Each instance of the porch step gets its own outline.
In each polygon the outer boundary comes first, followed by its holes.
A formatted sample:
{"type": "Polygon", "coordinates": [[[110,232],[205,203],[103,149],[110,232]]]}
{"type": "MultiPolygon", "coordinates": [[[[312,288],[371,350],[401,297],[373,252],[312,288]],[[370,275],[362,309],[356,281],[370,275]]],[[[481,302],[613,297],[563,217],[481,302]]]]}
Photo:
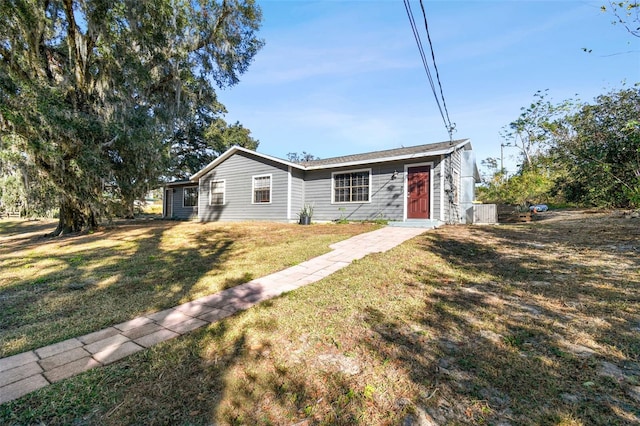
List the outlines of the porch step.
{"type": "Polygon", "coordinates": [[[388,226],[395,227],[421,228],[430,229],[436,228],[442,225],[443,223],[437,220],[425,219],[427,220],[417,219],[411,219],[404,221],[392,221],[388,222],[388,226]]]}

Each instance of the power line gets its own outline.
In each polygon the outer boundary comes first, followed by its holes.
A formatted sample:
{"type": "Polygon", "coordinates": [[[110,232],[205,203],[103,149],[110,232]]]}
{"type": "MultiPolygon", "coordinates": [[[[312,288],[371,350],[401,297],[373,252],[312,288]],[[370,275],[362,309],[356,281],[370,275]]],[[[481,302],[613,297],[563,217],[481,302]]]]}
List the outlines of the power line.
{"type": "Polygon", "coordinates": [[[413,14],[409,0],[404,0],[405,9],[407,13],[411,26],[414,37],[416,41],[422,62],[429,81],[430,86],[433,94],[445,127],[451,140],[453,140],[453,132],[456,126],[451,123],[443,91],[439,73],[436,62],[434,50],[429,31],[426,14],[422,0],[420,0],[420,4],[424,20],[424,24],[431,53],[431,57],[436,74],[436,78],[439,89],[440,96],[438,96],[434,81],[422,43],[416,23],[413,14]]]}
{"type": "Polygon", "coordinates": [[[438,97],[436,91],[433,79],[422,44],[422,42],[414,19],[413,14],[409,0],[404,0],[405,9],[407,13],[410,22],[414,37],[416,41],[421,59],[431,87],[434,97],[442,118],[446,127],[446,122],[444,114],[438,97]]]}
{"type": "Polygon", "coordinates": [[[443,104],[443,107],[446,115],[447,121],[444,125],[447,125],[448,132],[451,133],[455,127],[452,124],[450,120],[445,98],[444,95],[441,82],[439,73],[436,61],[433,46],[430,35],[425,9],[422,0],[420,0],[421,9],[423,14],[425,28],[430,48],[433,64],[434,68],[436,72],[436,76],[443,104]]]}
{"type": "MultiPolygon", "coordinates": [[[[449,136],[450,144],[453,144],[453,133],[455,126],[451,123],[436,62],[433,46],[429,31],[426,14],[422,0],[420,2],[424,20],[424,24],[430,49],[433,66],[436,72],[436,77],[439,88],[440,96],[438,96],[434,82],[415,21],[409,0],[404,0],[405,7],[424,67],[426,73],[437,105],[445,127],[449,136]],[[442,106],[440,101],[442,99],[442,106]]],[[[448,161],[444,161],[443,168],[445,172],[444,176],[448,183],[450,189],[445,191],[448,195],[449,207],[448,211],[449,217],[449,223],[456,223],[460,220],[458,207],[455,198],[454,169],[452,154],[448,154],[448,161]]]]}

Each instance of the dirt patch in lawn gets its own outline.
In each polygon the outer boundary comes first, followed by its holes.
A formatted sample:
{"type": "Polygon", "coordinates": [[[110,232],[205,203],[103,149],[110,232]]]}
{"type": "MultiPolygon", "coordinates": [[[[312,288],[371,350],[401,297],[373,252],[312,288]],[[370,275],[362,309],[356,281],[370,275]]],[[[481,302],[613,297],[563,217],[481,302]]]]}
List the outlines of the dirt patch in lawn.
{"type": "Polygon", "coordinates": [[[619,213],[591,211],[562,211],[539,214],[537,223],[491,227],[444,228],[428,235],[420,246],[448,263],[452,272],[448,285],[437,285],[431,292],[422,321],[441,349],[431,362],[437,382],[431,386],[437,394],[423,405],[438,422],[457,421],[514,424],[638,424],[640,420],[638,393],[640,382],[640,220],[625,218],[619,213]]]}

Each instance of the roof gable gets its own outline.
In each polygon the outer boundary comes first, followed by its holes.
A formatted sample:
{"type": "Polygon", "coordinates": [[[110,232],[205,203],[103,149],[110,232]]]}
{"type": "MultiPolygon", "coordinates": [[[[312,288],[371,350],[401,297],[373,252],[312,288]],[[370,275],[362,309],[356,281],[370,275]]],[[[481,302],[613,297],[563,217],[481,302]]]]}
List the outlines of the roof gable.
{"type": "Polygon", "coordinates": [[[305,169],[302,165],[294,163],[264,154],[238,146],[233,146],[198,172],[190,177],[190,181],[196,181],[205,174],[233,155],[238,152],[242,152],[278,163],[300,169],[305,169]]]}

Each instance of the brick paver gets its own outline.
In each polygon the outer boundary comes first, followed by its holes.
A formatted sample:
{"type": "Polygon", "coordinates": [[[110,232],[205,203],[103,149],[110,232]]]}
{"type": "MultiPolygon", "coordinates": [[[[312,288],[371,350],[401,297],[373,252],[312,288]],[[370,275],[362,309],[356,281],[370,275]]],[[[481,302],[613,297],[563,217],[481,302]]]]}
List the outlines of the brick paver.
{"type": "Polygon", "coordinates": [[[206,322],[211,323],[215,322],[232,315],[234,313],[229,311],[221,309],[216,309],[216,310],[209,312],[198,317],[200,319],[206,321],[206,322]]]}
{"type": "Polygon", "coordinates": [[[85,335],[78,338],[82,343],[86,345],[114,336],[121,331],[113,327],[109,327],[109,328],[85,335]]]}
{"type": "Polygon", "coordinates": [[[38,374],[42,372],[43,370],[37,362],[33,362],[0,373],[0,383],[9,384],[16,382],[21,380],[38,374]]]}
{"type": "Polygon", "coordinates": [[[43,375],[52,383],[71,377],[93,368],[103,365],[90,356],[86,356],[44,372],[43,375]]]}
{"type": "Polygon", "coordinates": [[[100,352],[104,350],[109,350],[110,348],[114,348],[130,340],[127,337],[120,334],[119,334],[103,339],[85,346],[84,347],[87,351],[93,354],[100,352]]]}
{"type": "Polygon", "coordinates": [[[0,359],[0,372],[11,369],[33,362],[37,361],[39,359],[36,354],[32,351],[26,352],[12,356],[6,358],[0,359]]]}
{"type": "Polygon", "coordinates": [[[16,382],[0,387],[0,404],[13,400],[39,389],[48,385],[49,383],[42,375],[36,375],[17,382],[16,382]]]}
{"type": "Polygon", "coordinates": [[[155,345],[159,343],[179,336],[179,334],[167,329],[163,329],[135,340],[134,342],[139,345],[147,348],[151,346],[155,345]]]}
{"type": "Polygon", "coordinates": [[[386,251],[411,238],[423,233],[426,229],[414,228],[383,228],[353,237],[329,246],[333,251],[290,268],[217,293],[175,307],[136,318],[98,331],[43,347],[35,350],[0,359],[0,404],[13,400],[48,385],[91,369],[112,363],[132,354],[159,343],[179,336],[232,315],[236,312],[247,309],[260,302],[317,281],[347,266],[355,259],[360,259],[370,253],[386,251]]]}
{"type": "Polygon", "coordinates": [[[77,360],[91,355],[84,348],[78,347],[62,353],[40,360],[38,363],[45,371],[53,369],[77,360]]]}
{"type": "Polygon", "coordinates": [[[216,309],[215,307],[194,301],[177,306],[175,309],[180,311],[190,316],[195,317],[199,316],[212,311],[216,309]]]}
{"type": "Polygon", "coordinates": [[[176,324],[168,325],[167,328],[172,331],[176,333],[183,334],[194,330],[208,324],[208,322],[200,319],[194,318],[190,318],[192,319],[176,324]]]}
{"type": "Polygon", "coordinates": [[[136,328],[135,328],[122,332],[123,335],[132,340],[134,340],[153,333],[163,329],[161,325],[154,323],[148,323],[136,328]]]}
{"type": "Polygon", "coordinates": [[[191,318],[193,318],[174,308],[147,316],[149,318],[164,326],[181,323],[191,318]]]}
{"type": "Polygon", "coordinates": [[[153,322],[153,320],[146,317],[139,317],[120,324],[115,325],[114,327],[119,330],[121,331],[125,331],[142,326],[143,325],[153,322]]]}
{"type": "Polygon", "coordinates": [[[41,358],[46,358],[51,356],[56,355],[69,350],[77,348],[82,346],[82,342],[76,338],[73,338],[35,350],[35,353],[41,358]]]}
{"type": "Polygon", "coordinates": [[[130,341],[128,341],[118,346],[112,346],[105,349],[104,350],[94,354],[93,358],[99,362],[106,365],[116,361],[141,350],[145,348],[130,341]]]}

